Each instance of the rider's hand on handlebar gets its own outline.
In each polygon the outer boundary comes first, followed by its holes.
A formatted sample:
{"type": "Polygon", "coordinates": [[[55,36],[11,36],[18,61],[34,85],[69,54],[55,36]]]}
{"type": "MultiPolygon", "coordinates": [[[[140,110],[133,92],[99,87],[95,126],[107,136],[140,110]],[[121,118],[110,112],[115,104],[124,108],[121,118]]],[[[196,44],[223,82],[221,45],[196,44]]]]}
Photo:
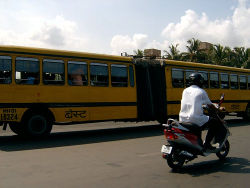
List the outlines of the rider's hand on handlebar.
{"type": "Polygon", "coordinates": [[[213,103],[211,104],[207,104],[207,108],[211,110],[218,110],[218,106],[219,107],[217,104],[213,103]]]}
{"type": "Polygon", "coordinates": [[[220,107],[219,110],[221,111],[225,111],[225,107],[220,107]]]}
{"type": "Polygon", "coordinates": [[[213,103],[214,104],[208,104],[207,107],[208,109],[216,112],[225,112],[225,107],[221,107],[217,104],[213,103]]]}

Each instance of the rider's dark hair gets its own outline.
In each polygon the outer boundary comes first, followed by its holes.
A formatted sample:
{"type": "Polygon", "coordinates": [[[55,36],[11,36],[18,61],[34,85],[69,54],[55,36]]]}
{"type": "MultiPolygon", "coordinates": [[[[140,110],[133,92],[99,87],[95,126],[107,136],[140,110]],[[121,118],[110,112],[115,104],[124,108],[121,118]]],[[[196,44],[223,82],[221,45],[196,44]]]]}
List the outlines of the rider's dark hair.
{"type": "Polygon", "coordinates": [[[189,75],[189,81],[190,85],[196,85],[200,87],[201,88],[202,88],[204,81],[204,80],[203,76],[199,73],[193,73],[189,75]]]}

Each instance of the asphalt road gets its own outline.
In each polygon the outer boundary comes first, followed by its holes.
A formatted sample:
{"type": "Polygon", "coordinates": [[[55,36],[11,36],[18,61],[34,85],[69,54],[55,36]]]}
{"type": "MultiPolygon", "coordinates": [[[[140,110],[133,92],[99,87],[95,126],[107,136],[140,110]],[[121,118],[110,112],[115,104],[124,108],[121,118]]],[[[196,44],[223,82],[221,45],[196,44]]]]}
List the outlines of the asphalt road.
{"type": "Polygon", "coordinates": [[[161,127],[157,126],[157,122],[139,123],[141,124],[129,123],[114,123],[110,122],[93,124],[62,126],[55,126],[52,135],[45,139],[26,140],[18,138],[8,130],[6,132],[0,131],[0,188],[19,187],[31,188],[50,187],[101,187],[105,188],[120,187],[186,187],[228,187],[250,187],[250,151],[249,147],[250,123],[239,119],[230,119],[228,122],[232,135],[229,139],[231,146],[231,150],[229,156],[225,162],[220,162],[214,154],[207,157],[201,157],[185,165],[183,169],[177,173],[172,171],[161,157],[160,148],[165,142],[161,127]]]}

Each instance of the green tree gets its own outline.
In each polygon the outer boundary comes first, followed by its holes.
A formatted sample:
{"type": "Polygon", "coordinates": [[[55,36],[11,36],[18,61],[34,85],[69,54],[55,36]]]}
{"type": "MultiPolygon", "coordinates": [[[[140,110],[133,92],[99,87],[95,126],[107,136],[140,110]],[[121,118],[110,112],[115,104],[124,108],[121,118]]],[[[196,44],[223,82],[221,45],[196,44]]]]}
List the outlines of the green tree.
{"type": "Polygon", "coordinates": [[[134,50],[134,55],[138,58],[143,58],[144,54],[143,50],[137,49],[138,50],[134,50]]]}
{"type": "Polygon", "coordinates": [[[247,69],[250,69],[250,59],[247,59],[249,60],[245,62],[243,67],[247,69]]]}
{"type": "Polygon", "coordinates": [[[166,54],[166,58],[168,59],[175,60],[181,60],[182,56],[182,55],[178,49],[178,45],[180,44],[173,45],[172,43],[169,47],[169,51],[165,50],[164,53],[166,54]]]}
{"type": "Polygon", "coordinates": [[[244,62],[243,67],[249,69],[250,69],[250,49],[249,47],[246,51],[248,58],[247,56],[247,61],[244,62]]]}
{"type": "Polygon", "coordinates": [[[247,62],[249,57],[249,49],[245,49],[244,47],[235,47],[233,51],[234,51],[233,62],[234,66],[239,68],[244,67],[245,62],[247,62]]]}
{"type": "Polygon", "coordinates": [[[234,53],[232,49],[230,47],[226,46],[225,48],[224,46],[224,51],[226,54],[226,61],[224,63],[225,66],[229,66],[233,67],[235,65],[233,63],[234,53]]]}
{"type": "Polygon", "coordinates": [[[228,55],[227,51],[226,51],[225,47],[221,46],[223,45],[218,44],[217,45],[213,45],[213,63],[217,65],[225,65],[227,61],[228,55]]]}
{"type": "Polygon", "coordinates": [[[199,48],[200,46],[200,40],[193,38],[187,41],[188,45],[186,46],[187,50],[187,52],[184,52],[183,55],[183,60],[185,60],[193,62],[205,62],[203,61],[207,58],[205,58],[205,54],[204,51],[199,48]]]}

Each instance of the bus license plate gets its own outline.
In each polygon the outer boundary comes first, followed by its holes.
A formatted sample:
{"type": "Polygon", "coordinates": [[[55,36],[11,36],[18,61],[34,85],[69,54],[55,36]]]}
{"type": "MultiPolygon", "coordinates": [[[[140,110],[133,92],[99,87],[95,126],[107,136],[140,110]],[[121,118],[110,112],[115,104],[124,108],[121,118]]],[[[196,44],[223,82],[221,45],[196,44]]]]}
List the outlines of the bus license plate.
{"type": "Polygon", "coordinates": [[[172,147],[171,146],[163,145],[161,149],[162,154],[163,153],[170,154],[172,150],[172,147]]]}

